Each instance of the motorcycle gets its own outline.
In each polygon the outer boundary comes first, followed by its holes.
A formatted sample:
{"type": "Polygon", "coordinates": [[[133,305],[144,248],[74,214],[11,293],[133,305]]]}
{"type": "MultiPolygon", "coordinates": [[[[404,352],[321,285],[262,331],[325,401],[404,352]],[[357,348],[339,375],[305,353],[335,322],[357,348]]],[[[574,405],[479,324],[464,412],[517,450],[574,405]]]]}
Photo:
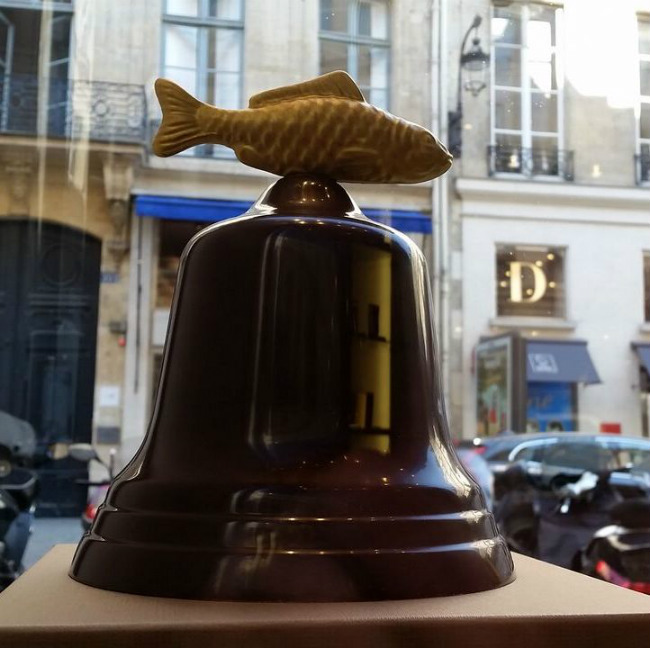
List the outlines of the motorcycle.
{"type": "Polygon", "coordinates": [[[97,462],[104,467],[107,472],[107,478],[100,480],[77,480],[77,484],[88,487],[88,496],[86,506],[82,513],[81,520],[82,528],[86,531],[89,529],[96,515],[98,507],[103,503],[109,486],[113,480],[115,475],[115,459],[116,453],[115,448],[111,449],[108,462],[103,461],[92,444],[79,443],[70,445],[68,451],[70,456],[76,460],[88,464],[93,461],[97,462]]]}
{"type": "Polygon", "coordinates": [[[611,509],[623,500],[622,495],[608,482],[611,471],[598,474],[585,472],[578,476],[560,474],[555,476],[549,488],[540,487],[521,465],[514,465],[503,475],[507,489],[496,512],[497,523],[512,550],[562,567],[580,570],[580,553],[598,530],[609,523],[611,509]]]}
{"type": "Polygon", "coordinates": [[[584,573],[617,585],[650,595],[650,480],[647,480],[647,497],[625,501],[617,504],[612,509],[610,515],[610,523],[598,530],[579,556],[579,569],[584,573]]]}
{"type": "Polygon", "coordinates": [[[35,502],[38,491],[38,479],[35,472],[29,468],[18,466],[16,459],[7,447],[0,445],[0,592],[17,579],[24,571],[23,560],[29,538],[32,532],[35,509],[35,502]]]}

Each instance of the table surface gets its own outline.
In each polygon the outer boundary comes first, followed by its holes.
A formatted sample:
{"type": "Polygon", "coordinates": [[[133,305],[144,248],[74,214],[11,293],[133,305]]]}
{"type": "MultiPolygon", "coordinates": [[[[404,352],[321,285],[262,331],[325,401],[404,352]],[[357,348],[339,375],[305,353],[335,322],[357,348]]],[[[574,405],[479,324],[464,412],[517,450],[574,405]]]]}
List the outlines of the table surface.
{"type": "Polygon", "coordinates": [[[0,596],[0,646],[65,646],[71,648],[76,646],[147,647],[218,646],[222,648],[255,646],[287,648],[287,644],[312,647],[354,643],[354,648],[394,646],[431,646],[432,636],[444,642],[438,645],[519,647],[608,646],[650,647],[650,597],[521,556],[515,556],[517,580],[494,591],[441,598],[360,603],[248,603],[192,601],[138,596],[99,590],[78,583],[66,576],[75,546],[58,545],[0,596]]]}

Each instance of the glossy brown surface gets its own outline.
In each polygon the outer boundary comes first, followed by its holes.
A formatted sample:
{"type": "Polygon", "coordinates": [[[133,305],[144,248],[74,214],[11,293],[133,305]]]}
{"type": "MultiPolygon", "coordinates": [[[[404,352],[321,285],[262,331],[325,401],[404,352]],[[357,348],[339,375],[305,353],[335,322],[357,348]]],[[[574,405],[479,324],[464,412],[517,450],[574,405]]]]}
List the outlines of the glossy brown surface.
{"type": "Polygon", "coordinates": [[[413,598],[480,591],[503,585],[513,578],[512,560],[477,487],[459,463],[451,447],[438,380],[426,267],[421,253],[407,237],[363,217],[344,190],[334,182],[315,176],[290,176],[275,183],[245,217],[212,226],[195,236],[184,252],[166,347],[158,398],[147,439],[133,461],[115,480],[90,532],[81,540],[71,568],[72,577],[89,585],[126,592],[188,598],[263,601],[343,601],[413,598]]]}

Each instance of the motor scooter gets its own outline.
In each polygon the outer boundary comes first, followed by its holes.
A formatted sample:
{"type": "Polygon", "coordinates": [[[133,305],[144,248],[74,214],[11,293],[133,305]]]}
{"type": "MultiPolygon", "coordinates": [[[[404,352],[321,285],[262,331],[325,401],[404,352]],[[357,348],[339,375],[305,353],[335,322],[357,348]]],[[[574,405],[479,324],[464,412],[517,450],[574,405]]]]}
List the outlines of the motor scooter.
{"type": "Polygon", "coordinates": [[[507,470],[504,479],[509,487],[500,502],[496,514],[496,519],[501,531],[512,550],[566,568],[580,570],[579,555],[596,531],[608,523],[611,509],[623,499],[619,492],[609,483],[609,471],[598,475],[587,471],[579,475],[558,475],[552,480],[550,488],[543,488],[518,464],[507,470]]]}
{"type": "Polygon", "coordinates": [[[80,486],[86,486],[88,490],[87,504],[82,513],[81,518],[82,528],[86,531],[89,529],[96,515],[98,507],[103,503],[109,486],[113,480],[115,475],[115,462],[116,452],[114,448],[110,451],[108,463],[102,460],[95,448],[90,444],[83,443],[71,444],[68,450],[69,454],[73,459],[88,464],[93,461],[97,462],[105,468],[107,472],[107,478],[99,480],[76,480],[80,486]]]}
{"type": "Polygon", "coordinates": [[[11,450],[0,445],[0,592],[17,579],[24,571],[23,560],[28,541],[32,531],[35,509],[35,502],[38,491],[38,478],[33,470],[16,465],[11,450]]]}
{"type": "Polygon", "coordinates": [[[584,573],[617,585],[650,595],[650,479],[646,478],[646,497],[621,502],[612,507],[610,514],[610,523],[597,531],[581,553],[579,559],[580,570],[584,573]]]}

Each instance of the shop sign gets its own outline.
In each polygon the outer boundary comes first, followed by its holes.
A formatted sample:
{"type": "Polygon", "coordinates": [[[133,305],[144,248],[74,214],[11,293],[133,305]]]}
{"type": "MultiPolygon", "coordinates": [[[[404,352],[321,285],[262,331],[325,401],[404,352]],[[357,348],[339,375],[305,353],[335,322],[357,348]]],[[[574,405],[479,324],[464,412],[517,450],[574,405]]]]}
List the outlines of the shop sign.
{"type": "Polygon", "coordinates": [[[497,311],[499,316],[564,317],[564,249],[534,246],[498,245],[497,250],[496,266],[497,280],[497,311]]]}

